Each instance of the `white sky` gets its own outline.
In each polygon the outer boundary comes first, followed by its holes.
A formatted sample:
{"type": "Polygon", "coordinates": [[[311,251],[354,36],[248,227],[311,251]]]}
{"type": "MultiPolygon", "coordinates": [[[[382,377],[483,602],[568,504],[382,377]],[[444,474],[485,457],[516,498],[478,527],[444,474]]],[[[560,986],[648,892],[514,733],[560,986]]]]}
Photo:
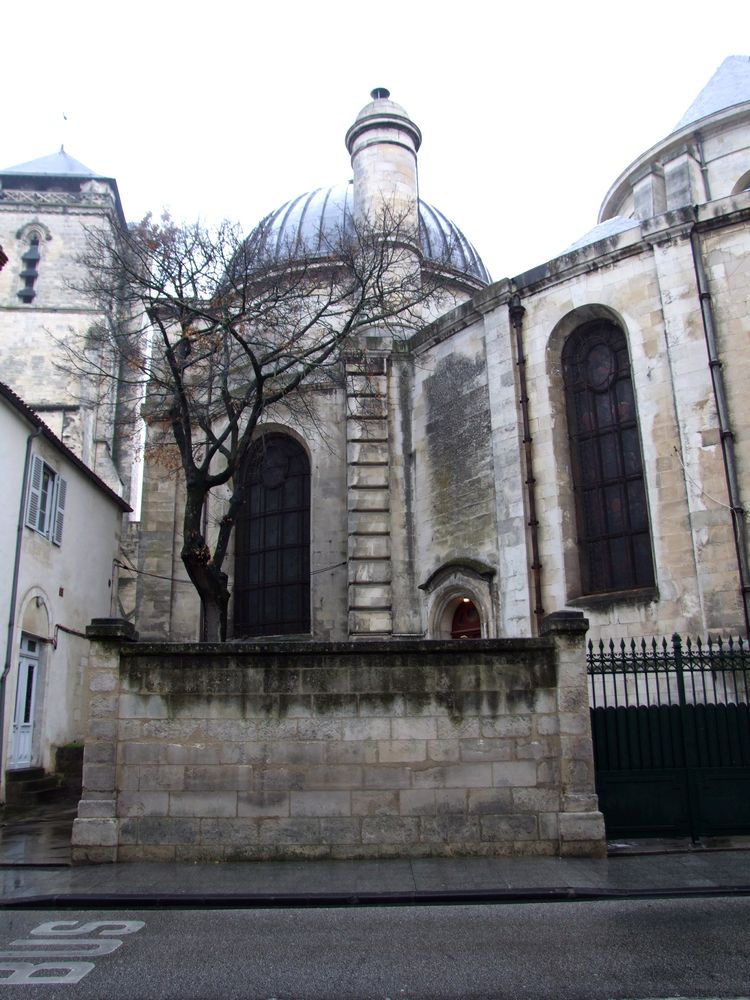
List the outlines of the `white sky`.
{"type": "Polygon", "coordinates": [[[517,273],[553,257],[595,224],[599,205],[611,183],[634,158],[671,130],[726,55],[750,53],[750,4],[745,0],[631,0],[627,3],[530,0],[521,3],[425,0],[262,2],[167,0],[69,4],[39,0],[31,5],[14,4],[2,14],[3,48],[0,107],[0,166],[6,167],[54,152],[62,141],[70,154],[101,174],[116,177],[128,219],[168,206],[178,218],[235,219],[248,231],[264,214],[302,192],[348,179],[352,175],[343,135],[375,86],[387,86],[423,131],[419,194],[453,219],[475,245],[495,279],[517,273]]]}

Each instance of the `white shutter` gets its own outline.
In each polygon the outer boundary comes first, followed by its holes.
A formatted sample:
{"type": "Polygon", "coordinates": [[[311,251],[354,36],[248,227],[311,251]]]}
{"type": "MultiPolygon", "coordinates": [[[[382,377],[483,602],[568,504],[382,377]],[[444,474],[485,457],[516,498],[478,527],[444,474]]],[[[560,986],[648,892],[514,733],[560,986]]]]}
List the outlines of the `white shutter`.
{"type": "Polygon", "coordinates": [[[41,488],[44,463],[40,457],[35,455],[32,459],[29,475],[26,515],[26,525],[32,528],[36,531],[40,531],[39,524],[39,516],[41,497],[41,488]]]}
{"type": "Polygon", "coordinates": [[[67,483],[62,477],[58,476],[56,483],[56,499],[54,511],[54,519],[52,527],[52,540],[55,545],[61,545],[66,497],[67,487],[67,483]]]}

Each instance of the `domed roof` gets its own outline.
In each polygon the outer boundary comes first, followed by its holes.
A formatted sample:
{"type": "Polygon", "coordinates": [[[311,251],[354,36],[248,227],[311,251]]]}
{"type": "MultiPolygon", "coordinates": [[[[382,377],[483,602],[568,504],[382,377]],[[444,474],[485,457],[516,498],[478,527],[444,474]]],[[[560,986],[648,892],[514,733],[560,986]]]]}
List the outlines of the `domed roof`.
{"type": "MultiPolygon", "coordinates": [[[[288,202],[267,216],[256,229],[257,249],[272,260],[307,255],[324,257],[338,236],[345,232],[352,219],[353,197],[353,182],[345,183],[308,192],[288,202]]],[[[454,271],[474,287],[489,284],[492,280],[477,252],[458,227],[436,208],[419,199],[419,230],[421,251],[425,260],[454,271]]]]}

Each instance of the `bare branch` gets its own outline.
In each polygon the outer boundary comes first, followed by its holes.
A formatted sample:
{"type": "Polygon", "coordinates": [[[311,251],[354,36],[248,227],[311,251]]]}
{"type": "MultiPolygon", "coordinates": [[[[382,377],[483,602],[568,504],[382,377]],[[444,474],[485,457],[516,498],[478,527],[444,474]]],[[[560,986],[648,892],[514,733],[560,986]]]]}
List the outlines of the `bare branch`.
{"type": "Polygon", "coordinates": [[[327,233],[322,250],[311,254],[298,244],[280,249],[265,239],[264,222],[246,239],[227,221],[212,229],[199,224],[179,225],[166,213],[158,221],[149,215],[132,228],[111,233],[101,229],[90,230],[83,260],[87,276],[83,289],[104,317],[93,344],[66,344],[70,367],[107,379],[122,380],[137,390],[147,380],[145,416],[149,426],[149,447],[175,446],[186,488],[182,559],[201,598],[206,617],[223,635],[229,594],[223,566],[233,525],[244,500],[243,468],[259,424],[272,406],[309,407],[311,398],[302,389],[320,385],[323,378],[341,378],[341,354],[357,350],[364,333],[396,338],[423,321],[443,282],[439,270],[423,268],[412,226],[413,213],[385,205],[377,218],[347,217],[344,228],[327,233]],[[228,484],[230,492],[212,552],[207,545],[203,520],[210,492],[228,484]]]}

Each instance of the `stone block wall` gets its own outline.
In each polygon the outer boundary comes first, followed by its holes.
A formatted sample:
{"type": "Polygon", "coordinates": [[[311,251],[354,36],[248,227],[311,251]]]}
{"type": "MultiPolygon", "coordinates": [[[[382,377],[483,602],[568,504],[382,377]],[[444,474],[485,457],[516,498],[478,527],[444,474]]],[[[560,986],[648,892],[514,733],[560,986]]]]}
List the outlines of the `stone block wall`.
{"type": "Polygon", "coordinates": [[[219,646],[136,644],[120,646],[116,633],[91,642],[89,718],[83,778],[84,791],[72,837],[74,862],[225,860],[515,854],[602,854],[605,834],[595,795],[583,645],[586,622],[574,616],[549,619],[547,635],[541,639],[428,642],[287,643],[219,646]]]}

